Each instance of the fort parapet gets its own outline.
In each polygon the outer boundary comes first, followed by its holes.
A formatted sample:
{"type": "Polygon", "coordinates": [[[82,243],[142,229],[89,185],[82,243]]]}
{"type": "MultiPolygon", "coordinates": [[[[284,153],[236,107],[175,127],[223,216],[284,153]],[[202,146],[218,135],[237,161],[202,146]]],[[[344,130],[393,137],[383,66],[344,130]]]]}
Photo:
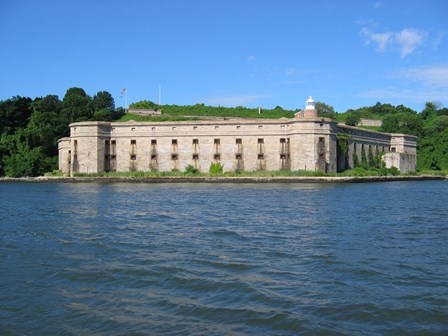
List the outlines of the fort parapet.
{"type": "Polygon", "coordinates": [[[128,111],[128,113],[136,115],[149,116],[157,116],[162,114],[162,111],[158,110],[143,109],[139,109],[129,108],[128,111]]]}

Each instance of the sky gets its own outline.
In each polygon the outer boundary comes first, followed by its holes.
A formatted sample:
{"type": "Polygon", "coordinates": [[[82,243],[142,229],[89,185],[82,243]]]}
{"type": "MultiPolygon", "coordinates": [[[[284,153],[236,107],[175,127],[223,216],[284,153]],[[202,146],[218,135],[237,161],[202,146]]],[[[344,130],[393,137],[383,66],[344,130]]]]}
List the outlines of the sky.
{"type": "Polygon", "coordinates": [[[114,98],[116,106],[126,106],[126,97],[120,94],[126,87],[128,103],[146,100],[164,104],[189,105],[201,103],[214,106],[239,106],[269,108],[301,109],[310,95],[316,100],[333,106],[337,112],[373,105],[377,102],[404,105],[420,112],[429,100],[448,108],[448,0],[320,0],[121,0],[0,0],[0,100],[21,96],[34,98],[54,94],[62,100],[68,88],[81,86],[91,97],[100,91],[109,91],[114,98]]]}

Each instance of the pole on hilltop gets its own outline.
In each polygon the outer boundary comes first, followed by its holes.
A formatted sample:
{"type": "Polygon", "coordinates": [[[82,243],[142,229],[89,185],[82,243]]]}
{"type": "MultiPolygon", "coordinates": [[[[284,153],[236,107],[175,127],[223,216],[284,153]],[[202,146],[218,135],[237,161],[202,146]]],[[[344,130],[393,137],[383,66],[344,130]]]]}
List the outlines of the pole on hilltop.
{"type": "Polygon", "coordinates": [[[127,114],[128,110],[128,100],[127,89],[126,86],[123,90],[122,88],[121,94],[121,98],[125,97],[125,110],[127,114]]]}
{"type": "Polygon", "coordinates": [[[159,95],[158,104],[160,108],[161,102],[161,85],[159,85],[159,95]]]}

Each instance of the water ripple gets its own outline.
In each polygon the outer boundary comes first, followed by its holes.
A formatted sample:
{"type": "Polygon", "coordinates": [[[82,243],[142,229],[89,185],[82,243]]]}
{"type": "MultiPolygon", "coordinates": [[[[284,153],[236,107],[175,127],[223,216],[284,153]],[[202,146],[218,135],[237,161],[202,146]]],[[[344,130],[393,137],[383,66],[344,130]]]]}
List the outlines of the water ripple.
{"type": "Polygon", "coordinates": [[[258,334],[281,335],[313,335],[448,334],[448,221],[448,182],[422,182],[322,185],[249,184],[241,185],[194,184],[58,183],[5,183],[1,185],[0,194],[0,329],[2,335],[56,334],[61,335],[237,335],[258,334]]]}

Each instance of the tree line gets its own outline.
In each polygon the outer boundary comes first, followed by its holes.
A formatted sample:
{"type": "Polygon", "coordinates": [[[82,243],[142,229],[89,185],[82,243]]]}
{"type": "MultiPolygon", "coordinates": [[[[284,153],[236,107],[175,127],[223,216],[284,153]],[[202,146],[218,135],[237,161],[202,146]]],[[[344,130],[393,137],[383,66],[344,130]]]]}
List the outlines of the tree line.
{"type": "Polygon", "coordinates": [[[101,91],[91,97],[81,88],[69,88],[61,101],[55,94],[33,99],[26,97],[16,96],[8,100],[0,101],[0,176],[18,177],[23,176],[38,176],[58,168],[58,149],[57,140],[68,135],[70,131],[68,125],[73,122],[92,120],[108,121],[115,120],[124,114],[124,110],[120,108],[116,109],[112,95],[106,91],[101,91]]]}
{"type": "Polygon", "coordinates": [[[394,106],[390,104],[385,104],[377,103],[370,107],[363,107],[355,110],[351,109],[345,112],[342,116],[337,116],[344,118],[346,124],[356,126],[362,118],[382,120],[382,126],[377,130],[382,132],[410,134],[418,137],[417,144],[417,164],[418,170],[448,170],[448,108],[443,108],[439,104],[432,102],[427,102],[420,113],[402,105],[394,106]]]}
{"type": "MultiPolygon", "coordinates": [[[[69,136],[69,123],[93,120],[100,121],[129,120],[123,108],[116,108],[112,95],[106,91],[101,91],[90,97],[82,88],[73,87],[67,90],[61,101],[57,95],[50,95],[33,99],[17,96],[0,102],[0,176],[18,177],[23,176],[37,176],[58,169],[58,151],[57,142],[60,138],[69,136]]],[[[333,107],[318,101],[316,105],[320,116],[342,121],[355,126],[361,118],[381,119],[383,123],[379,131],[410,134],[418,136],[418,170],[448,170],[448,110],[430,102],[426,103],[425,108],[419,113],[402,105],[396,106],[378,103],[373,106],[349,110],[343,113],[336,113],[333,107]]],[[[158,109],[162,110],[164,117],[179,118],[190,115],[200,116],[243,117],[273,118],[292,117],[296,111],[288,110],[278,106],[273,109],[248,108],[240,106],[234,108],[206,106],[201,104],[183,106],[173,105],[165,105],[159,106],[148,100],[131,104],[131,107],[158,109]]],[[[150,121],[154,117],[148,117],[150,121]]]]}

